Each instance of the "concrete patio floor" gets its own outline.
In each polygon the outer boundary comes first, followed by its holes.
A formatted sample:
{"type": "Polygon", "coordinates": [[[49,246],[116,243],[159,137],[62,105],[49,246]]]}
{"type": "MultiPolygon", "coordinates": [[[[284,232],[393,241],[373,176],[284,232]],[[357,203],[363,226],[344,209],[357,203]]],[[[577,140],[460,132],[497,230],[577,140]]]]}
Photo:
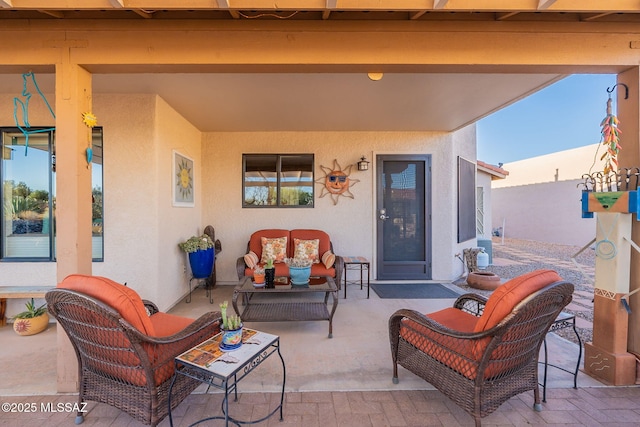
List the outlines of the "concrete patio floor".
{"type": "MultiPolygon", "coordinates": [[[[282,353],[286,364],[286,394],[283,423],[275,416],[259,425],[302,426],[385,426],[472,425],[472,419],[428,383],[401,368],[399,384],[393,385],[387,325],[388,317],[398,308],[412,308],[424,313],[451,306],[452,299],[380,299],[372,290],[370,298],[356,285],[350,285],[347,300],[340,292],[338,308],[334,317],[333,338],[328,338],[328,322],[294,322],[251,323],[246,326],[281,336],[282,353]]],[[[638,425],[640,421],[640,387],[605,387],[600,382],[579,372],[578,389],[574,391],[572,374],[549,368],[547,402],[540,413],[532,411],[533,392],[525,393],[511,399],[482,421],[484,425],[562,424],[587,425],[638,425]]],[[[0,362],[3,368],[0,396],[2,403],[36,403],[38,410],[41,403],[75,402],[76,395],[56,393],[56,326],[52,324],[47,331],[32,337],[19,337],[8,327],[0,328],[0,362]]],[[[240,383],[240,400],[231,404],[231,413],[242,419],[258,419],[278,401],[282,370],[278,357],[271,357],[240,383]]],[[[206,415],[210,416],[220,410],[221,393],[206,394],[202,386],[176,409],[174,425],[187,426],[206,415]]],[[[190,304],[181,301],[170,312],[195,318],[203,312],[218,309],[218,303],[225,300],[231,301],[233,286],[219,285],[214,289],[214,304],[210,304],[203,289],[197,289],[190,304]]],[[[34,413],[0,413],[2,424],[11,426],[72,425],[75,414],[62,412],[54,414],[38,411],[34,413]]],[[[90,402],[84,425],[113,426],[136,426],[141,425],[126,414],[106,405],[90,402]]],[[[575,368],[578,346],[550,333],[548,338],[550,362],[571,369],[575,368]]],[[[205,425],[224,425],[213,422],[205,425]]],[[[167,419],[160,425],[168,425],[167,419]]]]}

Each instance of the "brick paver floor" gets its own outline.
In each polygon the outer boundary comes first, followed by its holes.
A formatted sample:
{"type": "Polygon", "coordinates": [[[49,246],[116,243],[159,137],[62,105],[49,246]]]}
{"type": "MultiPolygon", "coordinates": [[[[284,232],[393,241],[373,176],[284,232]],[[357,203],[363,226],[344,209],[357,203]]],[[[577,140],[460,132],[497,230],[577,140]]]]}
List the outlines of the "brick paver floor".
{"type": "MultiPolygon", "coordinates": [[[[287,392],[286,394],[283,421],[276,415],[256,425],[263,426],[327,427],[430,426],[473,426],[473,419],[437,390],[415,391],[287,392]]],[[[543,403],[542,413],[532,410],[533,392],[527,392],[513,398],[499,407],[497,411],[483,419],[483,426],[522,426],[526,425],[549,426],[640,426],[640,387],[600,387],[602,388],[548,389],[547,403],[543,403]]],[[[60,411],[55,413],[42,411],[41,406],[56,408],[59,403],[75,403],[77,398],[71,395],[57,396],[17,397],[2,397],[3,404],[36,404],[38,410],[33,413],[0,413],[1,425],[10,427],[73,426],[75,413],[60,411]]],[[[174,410],[174,426],[186,427],[204,417],[219,415],[222,398],[221,393],[209,394],[192,394],[174,410]]],[[[262,417],[279,403],[279,393],[249,393],[239,395],[239,401],[230,403],[230,413],[243,420],[254,420],[262,417]]],[[[133,427],[144,426],[128,415],[107,405],[90,402],[83,426],[124,426],[133,427]]],[[[223,422],[219,420],[200,424],[204,426],[222,426],[223,422]]],[[[169,419],[164,419],[159,426],[169,426],[169,419]]]]}

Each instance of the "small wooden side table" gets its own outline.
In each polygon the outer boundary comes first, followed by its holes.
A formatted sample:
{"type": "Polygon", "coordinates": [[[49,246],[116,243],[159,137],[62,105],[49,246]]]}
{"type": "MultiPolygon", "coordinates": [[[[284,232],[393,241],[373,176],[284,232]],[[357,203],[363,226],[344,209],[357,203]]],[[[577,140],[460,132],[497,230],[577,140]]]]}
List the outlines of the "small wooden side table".
{"type": "Polygon", "coordinates": [[[343,256],[344,266],[344,297],[346,300],[347,294],[347,284],[360,284],[361,290],[363,287],[363,273],[365,269],[367,273],[367,298],[369,298],[370,292],[370,264],[368,260],[364,257],[358,256],[343,256]],[[347,281],[347,272],[350,270],[360,270],[360,277],[359,281],[357,280],[347,281]]]}

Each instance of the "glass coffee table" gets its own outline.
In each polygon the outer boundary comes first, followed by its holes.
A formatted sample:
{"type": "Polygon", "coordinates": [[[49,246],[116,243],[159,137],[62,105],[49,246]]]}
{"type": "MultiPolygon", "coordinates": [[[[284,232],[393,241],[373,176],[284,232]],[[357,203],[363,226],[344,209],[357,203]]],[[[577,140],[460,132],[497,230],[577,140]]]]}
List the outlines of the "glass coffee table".
{"type": "Polygon", "coordinates": [[[328,337],[332,339],[332,319],[338,304],[338,292],[335,282],[331,276],[312,276],[306,285],[293,285],[287,277],[275,277],[275,288],[255,287],[251,277],[244,277],[234,290],[232,302],[234,309],[241,317],[244,322],[299,321],[320,321],[327,320],[329,324],[329,332],[328,337]],[[239,297],[244,307],[240,312],[238,305],[239,297]],[[332,306],[328,306],[329,295],[332,299],[332,306]],[[324,293],[324,298],[316,296],[319,293],[324,293]]]}

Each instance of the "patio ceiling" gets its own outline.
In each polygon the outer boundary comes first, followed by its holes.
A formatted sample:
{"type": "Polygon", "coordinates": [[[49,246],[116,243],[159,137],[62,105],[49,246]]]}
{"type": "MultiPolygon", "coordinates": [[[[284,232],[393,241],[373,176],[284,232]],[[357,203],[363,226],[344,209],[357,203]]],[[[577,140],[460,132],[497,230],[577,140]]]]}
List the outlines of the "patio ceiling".
{"type": "MultiPolygon", "coordinates": [[[[371,81],[365,73],[265,73],[145,74],[93,74],[93,93],[157,93],[200,131],[451,131],[467,125],[515,100],[534,92],[561,77],[555,74],[428,74],[385,74],[380,81],[371,81]]],[[[21,74],[0,74],[0,92],[18,96],[22,89],[21,74]]],[[[54,93],[54,76],[50,74],[36,74],[39,87],[46,93],[54,93]]]]}
{"type": "MultiPolygon", "coordinates": [[[[444,66],[426,72],[411,70],[386,72],[380,81],[371,81],[363,70],[346,69],[297,72],[252,70],[233,73],[187,68],[176,71],[165,68],[134,69],[95,66],[89,70],[93,73],[94,93],[157,93],[201,131],[452,131],[465,126],[539,90],[573,72],[611,72],[611,70],[582,70],[521,68],[515,69],[448,68],[444,66]]],[[[0,22],[19,20],[59,22],[63,20],[124,20],[143,23],[153,20],[180,20],[243,21],[258,20],[333,21],[382,20],[409,21],[449,21],[472,22],[484,21],[579,22],[640,22],[640,2],[627,0],[593,1],[579,0],[285,0],[274,2],[249,0],[0,0],[0,22]]],[[[18,70],[0,67],[0,92],[18,95],[23,87],[18,70]]],[[[54,92],[54,76],[49,68],[38,72],[38,80],[44,92],[54,92]]]]}

